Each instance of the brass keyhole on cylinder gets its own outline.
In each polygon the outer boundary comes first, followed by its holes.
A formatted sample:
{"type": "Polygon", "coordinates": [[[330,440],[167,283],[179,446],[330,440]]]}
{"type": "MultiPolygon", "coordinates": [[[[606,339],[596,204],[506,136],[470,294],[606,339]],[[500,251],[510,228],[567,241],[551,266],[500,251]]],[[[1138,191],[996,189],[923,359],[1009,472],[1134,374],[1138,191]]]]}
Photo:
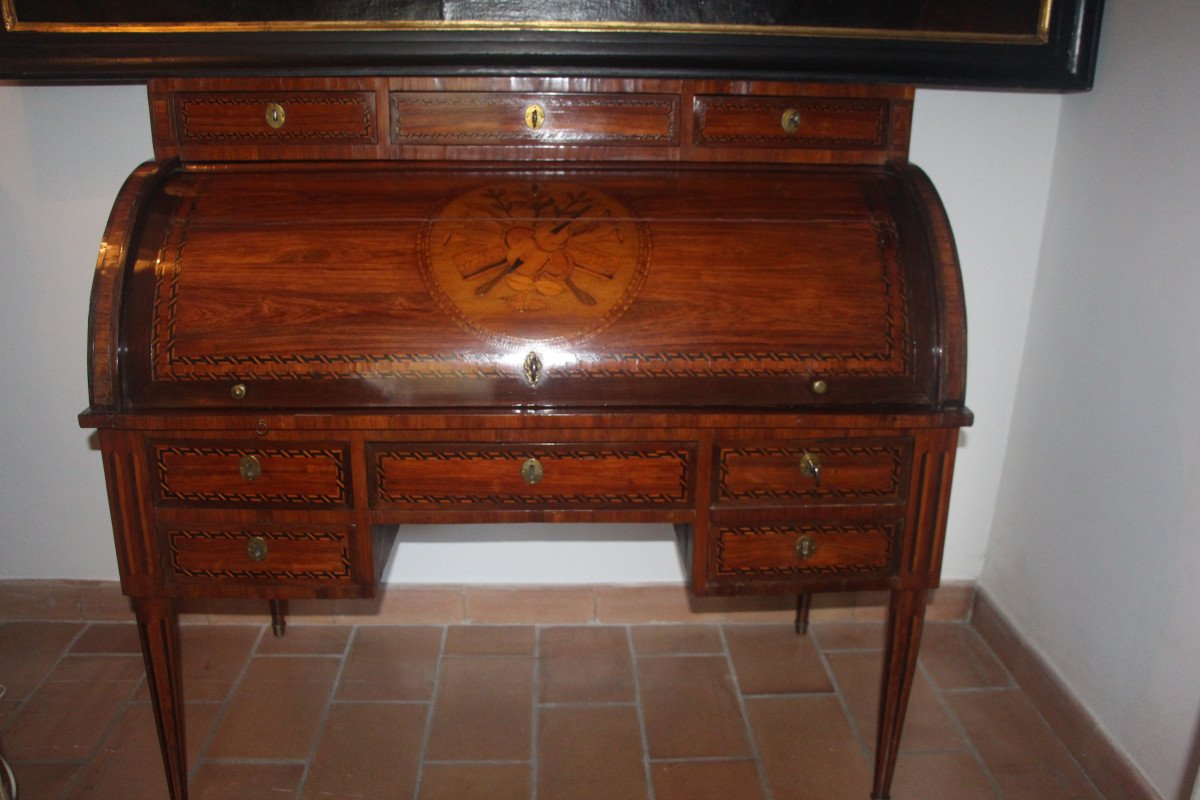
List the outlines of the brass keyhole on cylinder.
{"type": "Polygon", "coordinates": [[[795,553],[798,560],[806,560],[810,558],[815,554],[816,548],[816,543],[810,534],[804,534],[798,537],[795,546],[795,553]]]}
{"type": "Polygon", "coordinates": [[[286,114],[285,110],[280,104],[272,102],[266,106],[265,117],[268,126],[274,129],[279,129],[286,123],[286,114]]]}
{"type": "Polygon", "coordinates": [[[545,111],[539,104],[531,104],[525,108],[524,115],[525,123],[527,127],[533,130],[539,129],[545,123],[545,111]]]}
{"type": "Polygon", "coordinates": [[[530,386],[536,387],[542,380],[544,376],[543,365],[541,358],[535,351],[530,351],[524,360],[523,365],[523,370],[526,380],[530,386]]]}
{"type": "Polygon", "coordinates": [[[781,119],[781,124],[784,131],[790,134],[795,132],[800,128],[801,122],[801,114],[797,109],[789,108],[783,112],[781,119]]]}
{"type": "Polygon", "coordinates": [[[521,465],[521,475],[524,482],[529,485],[534,485],[540,482],[544,475],[544,469],[540,461],[536,458],[529,458],[521,465]]]}
{"type": "Polygon", "coordinates": [[[248,556],[252,561],[261,562],[267,558],[269,551],[267,542],[262,536],[252,536],[247,540],[246,551],[248,556]]]}

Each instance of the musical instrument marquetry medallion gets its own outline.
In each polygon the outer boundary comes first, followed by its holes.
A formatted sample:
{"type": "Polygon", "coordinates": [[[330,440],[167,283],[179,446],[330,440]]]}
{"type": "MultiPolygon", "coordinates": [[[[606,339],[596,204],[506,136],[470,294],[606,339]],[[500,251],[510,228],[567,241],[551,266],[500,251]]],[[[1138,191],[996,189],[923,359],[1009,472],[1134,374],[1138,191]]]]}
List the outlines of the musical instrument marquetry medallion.
{"type": "Polygon", "coordinates": [[[624,311],[636,296],[648,270],[650,243],[646,228],[621,201],[591,186],[567,182],[508,182],[484,185],[450,199],[426,224],[421,248],[423,272],[432,292],[463,326],[487,340],[506,343],[535,342],[556,343],[578,342],[604,329],[624,311]]]}

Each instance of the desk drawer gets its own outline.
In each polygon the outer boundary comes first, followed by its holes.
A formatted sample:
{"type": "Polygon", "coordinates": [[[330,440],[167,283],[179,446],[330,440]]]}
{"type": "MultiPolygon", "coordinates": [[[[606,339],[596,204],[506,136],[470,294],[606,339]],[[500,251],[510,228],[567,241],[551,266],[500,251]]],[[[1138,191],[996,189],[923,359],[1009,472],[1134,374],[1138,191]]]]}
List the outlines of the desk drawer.
{"type": "Polygon", "coordinates": [[[881,577],[891,574],[900,547],[903,524],[900,520],[867,521],[831,519],[792,524],[761,523],[718,525],[713,528],[714,546],[711,563],[713,576],[718,579],[751,579],[776,580],[792,577],[820,576],[837,577],[881,577]]]}
{"type": "Polygon", "coordinates": [[[275,526],[202,524],[160,525],[168,576],[173,583],[204,584],[343,584],[351,582],[352,574],[350,558],[352,526],[275,526]]]}
{"type": "Polygon", "coordinates": [[[349,506],[348,453],[345,445],[287,446],[245,446],[235,443],[201,442],[158,442],[150,445],[150,462],[155,472],[156,499],[160,505],[278,508],[300,507],[332,508],[349,506]]]}
{"type": "Polygon", "coordinates": [[[883,150],[889,147],[889,101],[882,99],[860,98],[790,97],[718,95],[697,95],[694,102],[695,124],[695,143],[698,147],[847,149],[854,150],[883,150]]]}
{"type": "Polygon", "coordinates": [[[666,509],[691,506],[693,449],[687,447],[639,443],[635,445],[502,445],[498,446],[377,444],[369,448],[372,501],[376,508],[415,510],[469,510],[572,508],[606,509],[656,507],[666,509]]]}
{"type": "Polygon", "coordinates": [[[375,93],[366,91],[266,91],[260,92],[185,92],[174,95],[173,100],[178,140],[182,144],[285,144],[291,145],[368,144],[376,142],[375,93]]]}
{"type": "Polygon", "coordinates": [[[773,505],[893,504],[904,501],[911,467],[912,443],[910,439],[854,440],[838,439],[740,445],[718,445],[714,501],[718,506],[773,505]]]}
{"type": "Polygon", "coordinates": [[[556,94],[489,92],[395,92],[390,95],[391,142],[398,145],[464,145],[487,146],[586,144],[633,144],[655,146],[678,145],[679,100],[675,95],[556,94]]]}

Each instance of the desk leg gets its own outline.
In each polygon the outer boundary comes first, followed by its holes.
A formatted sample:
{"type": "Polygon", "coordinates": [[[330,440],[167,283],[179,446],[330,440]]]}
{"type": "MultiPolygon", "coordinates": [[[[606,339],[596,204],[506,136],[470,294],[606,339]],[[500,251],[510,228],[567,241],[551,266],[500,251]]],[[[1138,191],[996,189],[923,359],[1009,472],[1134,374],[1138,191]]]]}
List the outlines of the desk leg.
{"type": "Polygon", "coordinates": [[[180,662],[178,619],[174,600],[167,598],[132,598],[137,619],[150,692],[153,704],[169,792],[171,800],[187,800],[187,774],[183,701],[180,662]]]}
{"type": "Polygon", "coordinates": [[[796,615],[794,625],[794,629],[797,635],[802,635],[806,634],[808,630],[812,599],[812,593],[802,593],[797,596],[797,600],[796,615]]]}
{"type": "Polygon", "coordinates": [[[927,589],[922,588],[913,590],[892,590],[889,608],[888,627],[880,695],[874,780],[872,800],[888,800],[907,706],[916,670],[917,658],[923,628],[927,589]]]}

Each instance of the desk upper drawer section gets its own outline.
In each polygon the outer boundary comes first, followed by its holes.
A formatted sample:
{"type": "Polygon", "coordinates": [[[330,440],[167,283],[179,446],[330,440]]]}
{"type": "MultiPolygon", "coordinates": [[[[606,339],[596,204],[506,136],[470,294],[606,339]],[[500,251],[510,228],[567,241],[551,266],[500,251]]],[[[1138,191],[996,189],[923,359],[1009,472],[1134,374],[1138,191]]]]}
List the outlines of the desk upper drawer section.
{"type": "Polygon", "coordinates": [[[527,145],[632,145],[658,147],[679,145],[679,99],[677,95],[651,94],[459,92],[400,92],[390,93],[390,142],[394,145],[450,145],[480,147],[527,145]]]}
{"type": "Polygon", "coordinates": [[[332,509],[348,507],[351,502],[348,468],[348,448],[342,444],[300,445],[266,445],[205,441],[160,441],[149,444],[149,458],[154,477],[156,503],[167,505],[267,508],[305,508],[332,509]]]}

